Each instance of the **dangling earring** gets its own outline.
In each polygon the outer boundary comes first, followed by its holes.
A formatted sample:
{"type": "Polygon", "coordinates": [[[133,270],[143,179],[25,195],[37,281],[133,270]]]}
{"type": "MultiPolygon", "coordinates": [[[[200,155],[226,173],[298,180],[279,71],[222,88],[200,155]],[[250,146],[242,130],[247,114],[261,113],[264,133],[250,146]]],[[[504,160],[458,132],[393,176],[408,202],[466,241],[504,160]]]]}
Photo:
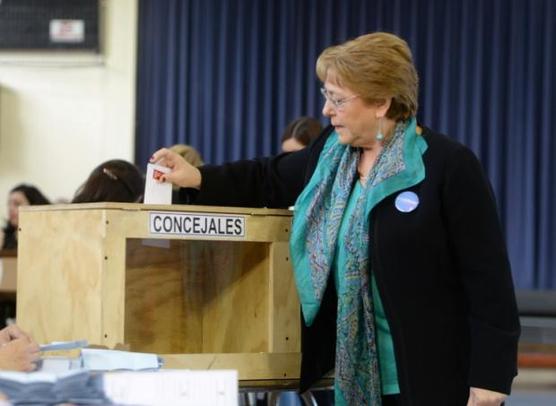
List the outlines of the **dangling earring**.
{"type": "Polygon", "coordinates": [[[382,117],[380,117],[378,123],[378,130],[376,136],[376,140],[380,142],[382,142],[384,139],[384,135],[382,132],[382,117]]]}

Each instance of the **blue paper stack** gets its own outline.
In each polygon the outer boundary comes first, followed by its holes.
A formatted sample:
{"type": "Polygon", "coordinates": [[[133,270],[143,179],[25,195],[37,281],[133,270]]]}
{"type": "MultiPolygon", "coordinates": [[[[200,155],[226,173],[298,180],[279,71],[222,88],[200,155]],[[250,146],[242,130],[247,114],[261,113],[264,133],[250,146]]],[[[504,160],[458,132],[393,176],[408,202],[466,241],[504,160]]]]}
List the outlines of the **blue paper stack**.
{"type": "Polygon", "coordinates": [[[24,404],[45,405],[50,405],[62,403],[84,404],[93,405],[111,403],[105,396],[101,384],[101,377],[86,370],[77,370],[58,373],[35,372],[31,373],[9,372],[0,372],[0,390],[9,400],[14,405],[24,404]]]}

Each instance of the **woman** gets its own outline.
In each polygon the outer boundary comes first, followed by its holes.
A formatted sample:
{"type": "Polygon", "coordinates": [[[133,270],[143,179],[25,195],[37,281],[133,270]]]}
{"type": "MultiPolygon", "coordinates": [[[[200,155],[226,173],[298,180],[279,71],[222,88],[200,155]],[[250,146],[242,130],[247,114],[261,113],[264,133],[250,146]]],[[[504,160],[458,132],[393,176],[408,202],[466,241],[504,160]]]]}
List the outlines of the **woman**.
{"type": "Polygon", "coordinates": [[[198,151],[193,147],[189,145],[185,144],[175,144],[168,148],[172,151],[183,157],[187,162],[196,167],[204,165],[203,159],[198,151]]]}
{"type": "Polygon", "coordinates": [[[516,369],[519,324],[510,269],[493,196],[480,164],[469,149],[448,138],[416,124],[418,77],[406,42],[388,33],[373,33],[325,50],[319,57],[315,70],[323,82],[324,112],[332,124],[310,148],[272,158],[194,169],[164,148],[150,158],[173,169],[161,180],[179,184],[184,200],[196,188],[195,204],[285,207],[295,202],[295,208],[290,247],[297,287],[303,311],[301,389],[305,389],[335,366],[335,397],[337,405],[500,405],[509,392],[516,369]]]}
{"type": "Polygon", "coordinates": [[[91,173],[83,185],[77,191],[72,203],[113,202],[138,202],[142,201],[145,182],[143,173],[133,164],[124,160],[115,159],[104,162],[95,168],[91,173]]]}
{"type": "Polygon", "coordinates": [[[307,146],[318,137],[322,129],[319,121],[311,117],[301,117],[288,124],[281,137],[281,148],[283,152],[292,152],[300,150],[307,146]]]}
{"type": "Polygon", "coordinates": [[[18,221],[19,207],[30,205],[41,205],[50,204],[49,200],[35,187],[31,185],[21,184],[13,188],[10,192],[8,198],[8,213],[9,217],[5,227],[3,228],[0,236],[0,240],[2,240],[1,247],[8,250],[17,249],[17,237],[18,221]]]}

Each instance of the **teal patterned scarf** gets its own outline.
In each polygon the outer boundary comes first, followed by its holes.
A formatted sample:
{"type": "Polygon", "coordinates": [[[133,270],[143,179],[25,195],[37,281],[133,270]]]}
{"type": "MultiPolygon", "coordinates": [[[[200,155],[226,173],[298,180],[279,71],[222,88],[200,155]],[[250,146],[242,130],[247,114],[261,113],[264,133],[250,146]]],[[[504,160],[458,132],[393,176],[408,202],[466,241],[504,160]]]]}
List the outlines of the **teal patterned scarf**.
{"type": "MultiPolygon", "coordinates": [[[[373,207],[388,195],[418,183],[425,177],[422,155],[426,149],[426,143],[416,132],[416,122],[414,118],[407,122],[399,122],[389,143],[382,150],[371,172],[360,198],[356,203],[354,214],[349,221],[349,235],[354,237],[341,242],[349,254],[348,259],[337,265],[343,269],[346,278],[345,289],[338,298],[338,309],[335,376],[335,396],[337,405],[381,405],[381,390],[375,332],[373,302],[371,295],[369,260],[369,216],[373,207]]],[[[333,264],[340,225],[356,178],[360,149],[338,143],[337,134],[331,134],[320,156],[318,164],[310,181],[296,201],[290,245],[295,277],[305,323],[311,325],[318,312],[333,264]]]]}

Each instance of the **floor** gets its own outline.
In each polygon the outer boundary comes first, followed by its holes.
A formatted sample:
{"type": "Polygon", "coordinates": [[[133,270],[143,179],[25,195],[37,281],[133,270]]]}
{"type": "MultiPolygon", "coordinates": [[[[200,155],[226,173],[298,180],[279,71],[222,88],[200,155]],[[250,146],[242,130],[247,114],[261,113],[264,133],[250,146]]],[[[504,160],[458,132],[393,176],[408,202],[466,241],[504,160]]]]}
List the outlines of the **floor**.
{"type": "MultiPolygon", "coordinates": [[[[514,381],[511,395],[506,403],[508,406],[556,406],[556,368],[548,369],[534,368],[522,368],[514,381]]],[[[549,345],[554,346],[556,343],[556,317],[525,317],[521,316],[521,322],[522,330],[520,340],[521,343],[536,345],[549,345]]],[[[538,298],[535,296],[529,297],[528,300],[539,299],[544,299],[534,305],[545,310],[550,305],[547,298],[553,301],[554,297],[545,295],[538,298]]],[[[521,305],[524,305],[523,299],[521,305]]]]}
{"type": "MultiPolygon", "coordinates": [[[[506,406],[556,406],[556,370],[552,369],[521,369],[514,382],[512,393],[506,402],[506,406]]],[[[301,406],[302,404],[297,397],[292,393],[283,393],[278,402],[278,406],[301,406]]]]}
{"type": "Polygon", "coordinates": [[[522,369],[514,382],[512,393],[505,405],[512,406],[556,406],[556,370],[552,369],[522,369]]]}
{"type": "MultiPolygon", "coordinates": [[[[512,393],[505,403],[508,406],[556,406],[556,368],[547,369],[537,368],[522,368],[514,381],[512,389],[512,393]]],[[[520,342],[535,345],[556,345],[556,317],[521,317],[522,330],[520,342]]],[[[278,397],[277,406],[301,406],[302,404],[296,394],[292,392],[283,392],[278,397]]],[[[246,402],[241,400],[239,405],[247,405],[266,404],[253,398],[246,402]]]]}

